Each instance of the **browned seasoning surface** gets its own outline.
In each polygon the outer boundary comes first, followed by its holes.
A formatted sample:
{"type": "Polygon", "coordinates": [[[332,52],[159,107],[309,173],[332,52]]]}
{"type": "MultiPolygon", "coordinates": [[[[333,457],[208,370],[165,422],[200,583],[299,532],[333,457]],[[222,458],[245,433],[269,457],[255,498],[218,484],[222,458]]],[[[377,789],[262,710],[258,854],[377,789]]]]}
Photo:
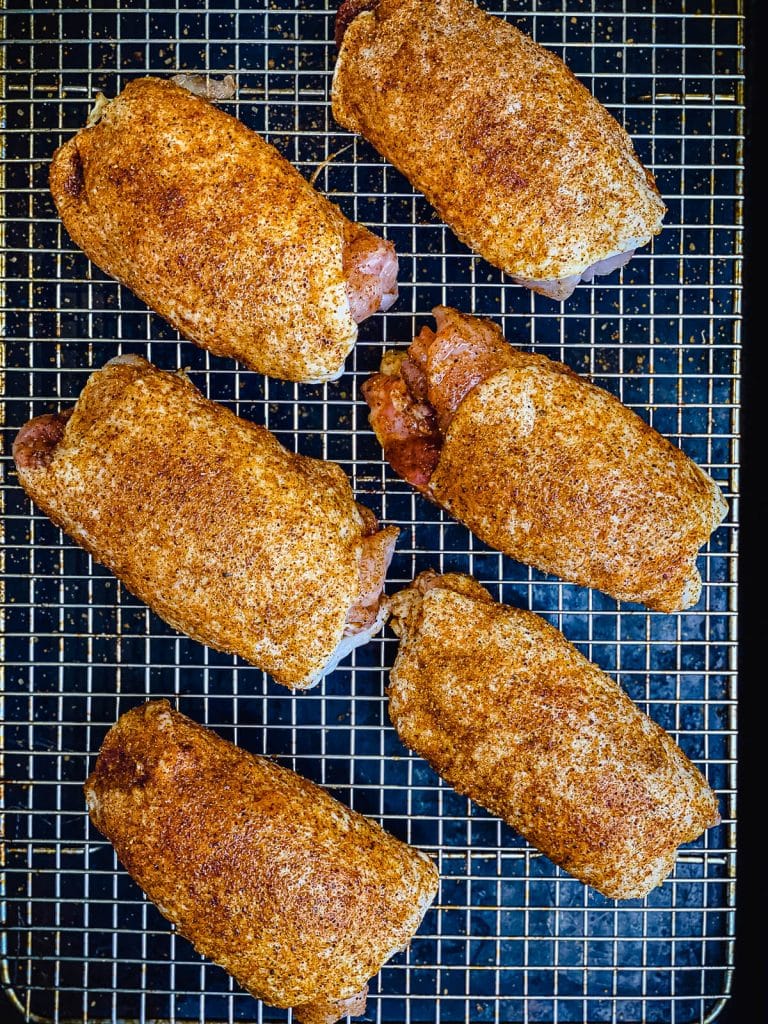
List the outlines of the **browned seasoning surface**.
{"type": "Polygon", "coordinates": [[[358,333],[350,312],[343,258],[346,242],[364,236],[378,242],[364,227],[352,224],[270,145],[242,123],[170,81],[149,77],[133,81],[104,108],[97,126],[81,130],[55,152],[49,183],[62,221],[73,239],[97,265],[126,285],[186,337],[214,353],[238,359],[253,370],[297,381],[326,379],[338,373],[358,333]]]}
{"type": "Polygon", "coordinates": [[[702,582],[696,567],[697,553],[727,512],[726,502],[716,483],[679,450],[609,394],[581,378],[563,364],[511,347],[493,322],[435,306],[436,332],[424,327],[407,351],[385,353],[380,373],[370,376],[361,389],[371,409],[369,420],[393,469],[474,531],[482,540],[516,559],[582,585],[595,587],[619,599],[637,601],[657,610],[671,611],[692,606],[699,597],[702,582]]]}
{"type": "Polygon", "coordinates": [[[612,899],[639,898],[661,883],[673,867],[678,845],[692,840],[719,821],[716,797],[699,771],[661,728],[644,715],[612,680],[580,654],[554,627],[530,612],[497,604],[472,577],[426,573],[392,599],[393,626],[402,639],[388,690],[390,716],[402,741],[427,760],[449,784],[510,824],[555,863],[612,899]]]}
{"type": "Polygon", "coordinates": [[[229,971],[244,988],[275,1007],[300,1007],[294,1016],[305,1024],[318,1024],[364,1008],[366,983],[392,954],[408,945],[437,890],[438,875],[429,857],[389,835],[377,825],[339,803],[323,789],[263,757],[253,756],[173,710],[165,700],[150,702],[125,713],[107,735],[85,791],[92,822],[112,842],[124,867],[160,910],[199,951],[229,971]]]}
{"type": "Polygon", "coordinates": [[[381,0],[372,6],[355,0],[342,6],[338,30],[344,33],[333,80],[333,114],[341,125],[364,136],[426,196],[460,239],[490,262],[518,279],[565,279],[608,257],[644,244],[660,231],[665,208],[650,174],[642,166],[625,131],[555,55],[500,18],[487,15],[468,0],[381,0]]]}
{"type": "MultiPolygon", "coordinates": [[[[702,583],[696,564],[697,553],[726,514],[728,505],[716,483],[682,452],[611,395],[551,359],[510,348],[515,365],[490,376],[466,395],[451,421],[429,489],[433,498],[488,544],[522,562],[622,600],[640,602],[652,609],[668,612],[689,607],[698,601],[702,583]]],[[[473,331],[480,324],[501,339],[497,325],[450,311],[453,322],[468,321],[473,331]]]]}
{"type": "Polygon", "coordinates": [[[360,593],[363,535],[369,532],[340,466],[287,452],[267,429],[246,421],[203,397],[184,376],[161,371],[140,357],[125,357],[92,374],[77,404],[62,427],[52,427],[48,416],[33,420],[20,433],[14,450],[20,482],[39,507],[168,623],[204,644],[237,654],[264,669],[285,686],[304,688],[316,681],[342,638],[348,613],[360,593]]]}

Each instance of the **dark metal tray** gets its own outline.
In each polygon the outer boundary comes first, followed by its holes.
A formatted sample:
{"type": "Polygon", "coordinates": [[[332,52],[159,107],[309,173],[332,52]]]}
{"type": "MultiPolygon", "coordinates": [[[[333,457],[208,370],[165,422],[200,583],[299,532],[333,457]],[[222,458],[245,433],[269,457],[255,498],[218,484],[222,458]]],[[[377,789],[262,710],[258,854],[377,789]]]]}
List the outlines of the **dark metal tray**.
{"type": "Polygon", "coordinates": [[[396,957],[373,983],[367,1017],[377,1021],[616,1021],[703,1022],[716,1016],[730,987],[734,940],[736,579],[741,258],[743,10],[741,0],[669,0],[538,0],[488,5],[561,55],[628,129],[669,205],[666,230],[618,276],[581,288],[565,306],[529,294],[463,248],[410,186],[367,145],[337,128],[328,109],[334,11],[318,0],[300,3],[49,3],[5,11],[0,88],[5,105],[3,319],[5,334],[3,612],[1,949],[3,984],[28,1019],[52,1021],[279,1021],[287,1014],[263,1008],[172,931],[117,863],[111,848],[87,823],[81,786],[106,730],[124,710],[150,696],[177,699],[180,709],[253,751],[273,755],[438,858],[441,892],[408,953],[396,957]],[[350,474],[358,497],[403,530],[390,576],[392,589],[426,567],[472,572],[502,599],[543,614],[623,686],[699,763],[721,796],[722,825],[682,851],[672,878],[645,900],[615,904],[567,877],[507,827],[443,785],[425,763],[401,747],[388,721],[383,688],[396,646],[390,633],[360,650],[315,691],[293,697],[249,666],[174,634],[33,508],[18,485],[9,455],[14,432],[28,417],[72,403],[92,369],[119,352],[139,352],[163,367],[189,366],[193,380],[211,397],[272,428],[290,448],[338,460],[350,474]],[[87,261],[62,230],[47,188],[47,165],[54,148],[82,124],[98,89],[112,96],[133,76],[179,69],[231,71],[240,89],[229,109],[273,141],[307,176],[334,153],[316,182],[352,216],[393,239],[401,258],[401,296],[392,313],[366,322],[342,380],[321,387],[273,382],[197,350],[87,261]],[[406,343],[437,302],[496,317],[511,340],[564,361],[616,394],[713,474],[731,500],[731,514],[700,559],[706,589],[697,607],[681,615],[652,614],[529,570],[491,551],[397,480],[383,463],[358,389],[386,346],[406,343]]]}

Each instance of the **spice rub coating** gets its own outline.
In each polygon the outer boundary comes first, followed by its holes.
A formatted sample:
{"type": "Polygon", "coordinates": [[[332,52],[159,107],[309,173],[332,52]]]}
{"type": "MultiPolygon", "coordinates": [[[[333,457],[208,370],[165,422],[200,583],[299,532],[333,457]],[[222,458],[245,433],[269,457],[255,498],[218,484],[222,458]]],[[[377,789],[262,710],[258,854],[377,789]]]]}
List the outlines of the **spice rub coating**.
{"type": "Polygon", "coordinates": [[[244,420],[206,398],[183,375],[160,371],[141,357],[119,357],[91,375],[74,409],[62,415],[57,429],[49,417],[30,421],[19,433],[14,451],[21,484],[39,507],[170,625],[207,645],[242,656],[291,688],[307,688],[322,675],[345,631],[348,614],[360,594],[362,560],[371,526],[362,516],[344,472],[338,465],[288,452],[267,429],[244,420]]]}
{"type": "Polygon", "coordinates": [[[71,237],[99,267],[126,285],[187,338],[218,355],[233,357],[256,371],[288,380],[313,381],[337,377],[357,335],[346,282],[354,270],[345,254],[349,250],[382,250],[389,264],[396,261],[393,247],[349,220],[301,176],[275,148],[236,119],[171,81],[149,77],[131,81],[118,97],[105,105],[95,126],[82,129],[55,152],[50,171],[50,187],[62,220],[71,237]]]}
{"type": "Polygon", "coordinates": [[[643,603],[651,609],[668,612],[691,607],[700,597],[702,582],[696,564],[697,554],[727,513],[727,504],[716,482],[680,450],[609,393],[554,360],[509,346],[497,324],[445,307],[435,307],[436,333],[425,328],[405,353],[385,353],[381,372],[366,382],[362,390],[371,408],[370,420],[394,468],[488,544],[515,559],[578,584],[598,589],[618,599],[643,603]]]}
{"type": "Polygon", "coordinates": [[[121,862],[138,885],[199,952],[215,961],[256,997],[278,1007],[296,1007],[295,1018],[307,1024],[363,1011],[366,983],[391,955],[408,945],[437,890],[437,871],[428,856],[389,835],[379,826],[334,800],[325,790],[265,758],[252,755],[172,709],[164,699],[139,706],[124,714],[108,733],[84,790],[92,822],[113,844],[121,862]]]}
{"type": "MultiPolygon", "coordinates": [[[[600,590],[620,600],[639,602],[654,610],[669,612],[693,606],[700,596],[702,581],[695,562],[699,550],[726,515],[727,505],[718,485],[690,458],[609,393],[548,358],[513,349],[515,366],[498,372],[476,386],[461,402],[449,427],[430,487],[437,501],[483,540],[518,560],[565,579],[600,590]]],[[[485,322],[500,337],[500,328],[485,322]]]]}
{"type": "Polygon", "coordinates": [[[639,162],[628,134],[555,55],[499,17],[488,16],[469,0],[380,0],[375,4],[349,2],[341,7],[338,25],[343,34],[333,82],[333,114],[343,127],[363,135],[423,193],[460,239],[490,262],[528,286],[557,298],[567,298],[585,269],[646,243],[660,231],[665,209],[651,174],[639,162]]]}
{"type": "Polygon", "coordinates": [[[719,821],[717,799],[704,778],[670,737],[634,705],[615,682],[580,654],[554,627],[530,612],[498,604],[471,576],[425,574],[392,598],[392,624],[401,640],[388,691],[390,717],[403,743],[426,759],[451,786],[502,818],[555,863],[612,899],[639,898],[661,883],[673,867],[678,845],[692,840],[719,821]]]}

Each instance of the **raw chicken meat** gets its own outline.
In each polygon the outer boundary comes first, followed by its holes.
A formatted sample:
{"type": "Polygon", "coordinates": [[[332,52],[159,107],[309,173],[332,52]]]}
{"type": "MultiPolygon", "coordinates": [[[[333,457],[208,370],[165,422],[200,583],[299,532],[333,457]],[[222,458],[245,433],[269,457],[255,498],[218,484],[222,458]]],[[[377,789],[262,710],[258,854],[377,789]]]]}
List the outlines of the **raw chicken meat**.
{"type": "Polygon", "coordinates": [[[335,800],[328,792],[284,767],[235,746],[171,708],[166,700],[148,702],[125,713],[108,733],[84,790],[92,822],[113,844],[122,864],[168,920],[203,954],[222,966],[251,994],[272,1006],[293,1007],[293,1019],[305,1024],[330,1024],[348,1013],[364,1013],[367,982],[393,954],[408,946],[438,888],[438,873],[428,856],[389,835],[379,826],[335,800]]]}
{"type": "Polygon", "coordinates": [[[183,375],[163,372],[137,356],[123,356],[92,374],[74,410],[30,420],[20,431],[13,447],[19,478],[27,493],[49,516],[173,627],[212,647],[235,653],[271,673],[282,685],[302,689],[312,686],[346,654],[382,627],[387,603],[381,592],[398,530],[379,530],[374,514],[356,503],[346,476],[339,466],[290,453],[266,430],[205,399],[183,375]]]}
{"type": "Polygon", "coordinates": [[[485,542],[516,559],[579,584],[595,587],[618,599],[643,603],[654,610],[669,611],[690,607],[699,597],[702,582],[696,567],[697,552],[728,511],[719,486],[690,459],[609,394],[576,375],[563,364],[510,347],[495,324],[444,307],[434,309],[437,331],[423,330],[405,353],[386,353],[381,368],[362,387],[371,410],[370,421],[394,470],[466,525],[485,542]]]}
{"type": "Polygon", "coordinates": [[[490,16],[468,0],[344,0],[336,17],[336,39],[339,50],[332,87],[333,114],[342,127],[361,134],[422,192],[462,242],[523,285],[556,299],[566,299],[580,281],[612,272],[660,232],[665,209],[651,174],[643,167],[626,132],[557,57],[499,17],[490,16]]]}
{"type": "Polygon", "coordinates": [[[360,323],[377,312],[389,310],[396,300],[398,294],[397,283],[398,263],[394,248],[391,244],[379,238],[360,225],[348,221],[345,232],[345,244],[343,254],[343,268],[346,278],[350,313],[355,323],[360,323]]]}

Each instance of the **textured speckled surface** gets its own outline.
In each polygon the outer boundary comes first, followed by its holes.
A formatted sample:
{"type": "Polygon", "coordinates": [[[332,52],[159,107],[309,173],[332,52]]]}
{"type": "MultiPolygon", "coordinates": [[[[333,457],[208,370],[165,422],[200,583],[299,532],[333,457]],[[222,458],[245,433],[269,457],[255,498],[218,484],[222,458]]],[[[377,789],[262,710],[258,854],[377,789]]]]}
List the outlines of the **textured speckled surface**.
{"type": "Polygon", "coordinates": [[[442,890],[409,953],[398,956],[373,984],[368,1013],[375,1022],[637,1021],[681,1024],[713,1017],[730,985],[735,865],[735,571],[739,418],[742,142],[742,0],[660,4],[647,0],[513,0],[490,6],[559,54],[628,130],[670,209],[665,230],[623,273],[580,288],[564,307],[512,284],[457,242],[422,198],[369,147],[334,125],[329,106],[334,11],[322,3],[252,5],[130,2],[50,3],[7,12],[2,83],[7,113],[5,180],[5,455],[21,422],[77,397],[90,371],[121,351],[143,354],[165,369],[184,365],[207,395],[273,430],[289,448],[338,460],[353,479],[356,496],[403,530],[390,574],[392,591],[426,568],[472,572],[505,602],[543,614],[662,725],[705,772],[720,796],[724,823],[682,854],[671,879],[647,900],[616,905],[570,880],[501,823],[452,793],[420,759],[408,756],[389,725],[383,693],[397,643],[391,632],[359,651],[315,691],[292,698],[254,669],[175,635],[31,507],[6,461],[3,739],[5,979],[28,1014],[48,1020],[279,1021],[286,1015],[265,1012],[170,930],[117,865],[111,849],[88,825],[81,788],[102,738],[120,713],[152,696],[177,700],[180,711],[330,787],[337,797],[439,857],[442,890]],[[332,385],[302,386],[271,381],[196,349],[98,270],[66,239],[47,188],[48,164],[55,148],[82,125],[98,89],[113,96],[130,78],[185,69],[234,71],[240,92],[225,108],[262,132],[309,178],[329,156],[316,181],[346,213],[394,241],[401,258],[401,297],[390,313],[363,324],[345,375],[332,385]],[[387,348],[407,343],[439,302],[497,319],[509,340],[589,374],[700,463],[723,488],[733,511],[698,561],[706,585],[699,605],[682,615],[651,614],[527,569],[490,551],[384,467],[359,389],[387,348]]]}

